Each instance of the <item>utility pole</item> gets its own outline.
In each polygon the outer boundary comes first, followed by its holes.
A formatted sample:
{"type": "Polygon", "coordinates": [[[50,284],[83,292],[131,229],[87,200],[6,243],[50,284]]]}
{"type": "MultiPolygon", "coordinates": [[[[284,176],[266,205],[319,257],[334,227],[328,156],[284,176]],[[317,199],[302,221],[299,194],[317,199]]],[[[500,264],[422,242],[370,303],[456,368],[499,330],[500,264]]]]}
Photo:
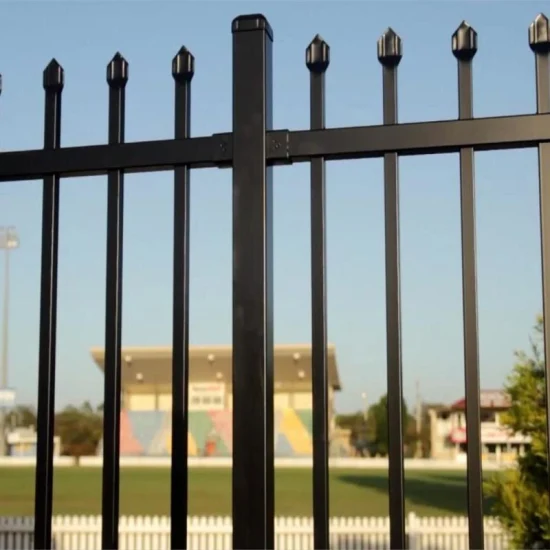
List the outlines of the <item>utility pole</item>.
{"type": "Polygon", "coordinates": [[[420,392],[420,382],[417,378],[416,385],[416,430],[418,439],[415,452],[416,458],[421,458],[421,448],[420,439],[422,427],[422,402],[420,392]]]}

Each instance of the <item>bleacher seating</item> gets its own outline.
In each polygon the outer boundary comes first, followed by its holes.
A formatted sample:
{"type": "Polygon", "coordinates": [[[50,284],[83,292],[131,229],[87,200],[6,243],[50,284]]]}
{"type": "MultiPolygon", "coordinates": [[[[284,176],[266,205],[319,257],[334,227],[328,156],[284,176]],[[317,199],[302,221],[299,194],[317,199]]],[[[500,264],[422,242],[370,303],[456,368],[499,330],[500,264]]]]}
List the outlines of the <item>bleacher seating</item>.
{"type": "MultiPolygon", "coordinates": [[[[171,451],[171,413],[167,411],[123,411],[121,415],[121,455],[144,455],[148,456],[169,455],[171,451]]],[[[189,424],[188,443],[190,456],[230,456],[232,451],[232,412],[228,410],[215,411],[189,411],[189,424]]],[[[275,456],[308,456],[312,454],[312,410],[281,409],[274,411],[275,451],[275,456]]]]}

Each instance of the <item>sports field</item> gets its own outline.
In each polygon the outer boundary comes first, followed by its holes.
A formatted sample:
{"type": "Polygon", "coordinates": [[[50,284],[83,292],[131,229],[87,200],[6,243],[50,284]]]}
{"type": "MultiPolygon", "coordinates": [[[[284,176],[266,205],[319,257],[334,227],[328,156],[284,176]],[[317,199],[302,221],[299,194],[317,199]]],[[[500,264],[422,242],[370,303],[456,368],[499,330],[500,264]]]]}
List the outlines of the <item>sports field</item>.
{"type": "MultiPolygon", "coordinates": [[[[407,471],[405,485],[406,509],[421,516],[466,515],[466,489],[465,472],[447,471],[407,471]]],[[[386,516],[388,510],[387,471],[371,470],[348,470],[334,469],[330,476],[331,516],[386,516]]],[[[170,470],[166,468],[121,468],[121,515],[164,515],[169,513],[169,490],[170,470]]],[[[101,468],[75,468],[56,468],[54,479],[54,514],[99,514],[101,505],[101,468]]],[[[229,515],[231,511],[231,472],[227,469],[193,469],[189,471],[189,502],[191,515],[229,515]]],[[[312,516],[311,471],[304,469],[281,469],[276,471],[276,514],[288,516],[312,516]]],[[[34,468],[1,468],[0,473],[0,515],[32,515],[34,502],[34,468]]],[[[485,502],[486,513],[490,514],[490,502],[485,502]]]]}

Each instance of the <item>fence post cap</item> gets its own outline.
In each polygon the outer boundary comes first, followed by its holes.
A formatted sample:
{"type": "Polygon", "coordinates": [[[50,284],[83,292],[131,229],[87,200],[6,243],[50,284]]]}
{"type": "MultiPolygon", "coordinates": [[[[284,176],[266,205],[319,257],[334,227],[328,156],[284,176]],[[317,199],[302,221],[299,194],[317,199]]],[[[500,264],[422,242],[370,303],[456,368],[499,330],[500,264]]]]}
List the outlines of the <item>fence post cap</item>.
{"type": "Polygon", "coordinates": [[[188,49],[183,45],[172,60],[172,74],[174,79],[178,82],[190,81],[192,79],[195,70],[194,65],[194,57],[188,49]]]}
{"type": "Polygon", "coordinates": [[[322,37],[318,33],[313,39],[306,49],[306,66],[311,72],[320,73],[325,72],[329,65],[330,61],[330,47],[322,37]]]}
{"type": "Polygon", "coordinates": [[[267,33],[271,40],[273,40],[273,31],[266,17],[262,14],[252,14],[248,15],[242,15],[235,18],[232,23],[232,33],[251,31],[258,30],[263,30],[267,33]]]}
{"type": "Polygon", "coordinates": [[[478,48],[477,43],[477,33],[464,19],[452,36],[452,52],[456,59],[467,61],[472,59],[476,53],[478,48]]]}
{"type": "Polygon", "coordinates": [[[399,63],[402,57],[402,41],[398,34],[389,26],[388,29],[382,34],[377,43],[377,51],[378,59],[382,65],[390,67],[396,67],[399,63]]]}
{"type": "Polygon", "coordinates": [[[125,86],[128,80],[128,63],[122,55],[118,52],[117,52],[107,66],[107,81],[109,86],[117,88],[125,86]]]}
{"type": "Polygon", "coordinates": [[[62,89],[64,85],[64,71],[62,67],[54,57],[44,70],[43,73],[43,86],[45,90],[49,90],[58,91],[62,89]]]}
{"type": "Polygon", "coordinates": [[[529,27],[529,42],[531,50],[537,53],[546,53],[550,52],[550,26],[548,18],[543,13],[539,13],[529,27]]]}

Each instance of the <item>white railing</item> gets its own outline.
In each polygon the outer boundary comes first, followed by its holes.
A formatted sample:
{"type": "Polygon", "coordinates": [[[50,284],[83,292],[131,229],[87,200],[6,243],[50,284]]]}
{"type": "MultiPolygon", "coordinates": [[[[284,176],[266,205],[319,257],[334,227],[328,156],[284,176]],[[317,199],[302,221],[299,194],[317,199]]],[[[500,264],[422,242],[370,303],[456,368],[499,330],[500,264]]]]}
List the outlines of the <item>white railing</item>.
{"type": "MultiPolygon", "coordinates": [[[[410,550],[466,550],[468,546],[468,529],[466,517],[419,517],[412,513],[407,516],[407,531],[410,550]]],[[[364,517],[360,518],[330,518],[331,547],[334,550],[384,549],[389,547],[389,517],[364,517]]],[[[170,521],[168,517],[136,517],[120,517],[119,528],[119,550],[161,550],[169,548],[170,521]]],[[[56,516],[53,520],[53,547],[57,550],[96,550],[101,548],[101,516],[56,516]]],[[[232,523],[230,517],[189,517],[188,522],[188,550],[229,550],[231,546],[232,523]]],[[[275,522],[276,550],[310,550],[313,546],[313,522],[311,518],[294,518],[278,517],[275,522]]],[[[24,550],[33,548],[33,517],[0,517],[0,550],[24,550]]],[[[485,549],[490,550],[508,549],[508,540],[497,520],[493,518],[485,518],[485,549]]]]}

